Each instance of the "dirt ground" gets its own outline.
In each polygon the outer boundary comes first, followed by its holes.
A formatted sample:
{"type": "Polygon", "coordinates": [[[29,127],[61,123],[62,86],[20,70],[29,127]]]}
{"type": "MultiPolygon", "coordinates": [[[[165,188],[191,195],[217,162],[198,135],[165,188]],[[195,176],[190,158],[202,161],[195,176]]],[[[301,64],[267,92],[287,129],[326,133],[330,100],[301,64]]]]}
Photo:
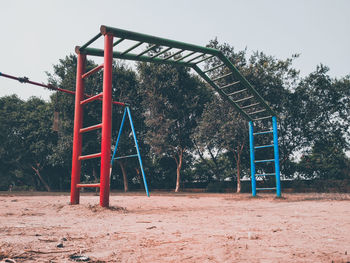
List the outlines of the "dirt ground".
{"type": "Polygon", "coordinates": [[[88,260],[88,262],[248,262],[350,262],[350,194],[285,194],[283,198],[277,199],[271,194],[265,194],[253,199],[249,194],[188,194],[152,193],[150,198],[137,193],[133,194],[113,194],[110,201],[111,205],[109,209],[98,207],[99,197],[86,194],[81,195],[81,205],[69,205],[69,194],[43,195],[38,194],[26,195],[0,193],[0,262],[73,262],[79,260],[88,260]]]}

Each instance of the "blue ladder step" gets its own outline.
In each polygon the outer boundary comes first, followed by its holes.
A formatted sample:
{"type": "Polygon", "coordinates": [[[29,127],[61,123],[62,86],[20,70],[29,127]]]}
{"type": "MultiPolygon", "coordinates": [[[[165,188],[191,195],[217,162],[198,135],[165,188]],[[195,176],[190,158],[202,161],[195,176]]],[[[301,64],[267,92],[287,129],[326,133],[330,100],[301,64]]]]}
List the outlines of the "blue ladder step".
{"type": "Polygon", "coordinates": [[[262,117],[254,119],[254,121],[258,121],[268,119],[273,117],[271,116],[264,116],[266,117],[262,117]]]}
{"type": "Polygon", "coordinates": [[[272,144],[270,145],[263,145],[254,147],[254,149],[258,149],[263,148],[273,147],[275,145],[272,144]]]}
{"type": "Polygon", "coordinates": [[[274,162],[276,160],[274,159],[270,159],[266,160],[259,160],[253,161],[256,163],[270,162],[274,162]]]}
{"type": "Polygon", "coordinates": [[[269,131],[265,131],[253,133],[253,135],[257,135],[264,134],[273,133],[273,130],[267,130],[269,131]]]}
{"type": "Polygon", "coordinates": [[[256,190],[275,190],[276,188],[277,187],[273,187],[269,188],[256,188],[256,190]]]}
{"type": "Polygon", "coordinates": [[[255,176],[268,176],[277,175],[274,173],[265,173],[261,174],[255,174],[255,176]]]}
{"type": "Polygon", "coordinates": [[[136,157],[139,155],[135,154],[133,155],[123,156],[114,158],[114,160],[122,159],[127,158],[136,157]]]}

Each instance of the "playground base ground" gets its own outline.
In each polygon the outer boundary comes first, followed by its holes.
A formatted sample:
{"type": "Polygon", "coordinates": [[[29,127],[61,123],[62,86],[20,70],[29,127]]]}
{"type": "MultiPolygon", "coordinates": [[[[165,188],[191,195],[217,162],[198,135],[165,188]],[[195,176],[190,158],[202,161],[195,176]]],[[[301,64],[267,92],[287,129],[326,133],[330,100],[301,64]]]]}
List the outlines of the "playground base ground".
{"type": "Polygon", "coordinates": [[[298,194],[285,194],[281,199],[276,199],[273,194],[263,194],[253,199],[249,194],[163,193],[151,193],[150,199],[138,193],[115,193],[111,196],[109,209],[98,207],[99,197],[92,194],[82,194],[80,205],[69,205],[69,195],[65,193],[52,195],[36,193],[26,194],[2,192],[0,196],[0,261],[5,262],[5,257],[14,260],[9,262],[73,262],[72,256],[83,255],[90,258],[89,262],[231,262],[350,262],[350,194],[316,194],[312,193],[298,194]]]}

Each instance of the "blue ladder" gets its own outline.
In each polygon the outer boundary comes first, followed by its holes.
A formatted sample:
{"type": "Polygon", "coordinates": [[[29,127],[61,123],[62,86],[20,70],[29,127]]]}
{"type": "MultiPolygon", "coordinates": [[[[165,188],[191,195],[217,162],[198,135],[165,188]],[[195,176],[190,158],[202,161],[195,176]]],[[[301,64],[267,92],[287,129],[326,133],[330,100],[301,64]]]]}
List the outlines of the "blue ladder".
{"type": "Polygon", "coordinates": [[[126,106],[124,112],[123,116],[116,143],[112,158],[111,159],[110,175],[111,175],[113,163],[114,163],[114,160],[123,159],[125,158],[138,157],[139,163],[140,166],[143,179],[145,190],[148,197],[150,197],[145,174],[143,167],[142,161],[138,144],[136,136],[136,134],[132,119],[130,110],[128,106],[126,106]],[[132,129],[133,137],[137,154],[134,154],[125,156],[115,157],[120,139],[127,114],[128,114],[129,119],[131,128],[132,129]]]}
{"type": "Polygon", "coordinates": [[[267,130],[254,133],[254,126],[253,121],[249,121],[249,132],[250,150],[251,172],[251,176],[252,196],[256,196],[256,191],[272,190],[276,190],[277,197],[281,197],[280,171],[279,156],[278,144],[277,125],[277,120],[276,116],[272,116],[272,130],[267,130]],[[271,176],[275,176],[276,180],[276,187],[272,187],[256,188],[256,176],[262,177],[271,176]],[[255,150],[263,149],[273,148],[274,155],[274,159],[255,160],[255,150]],[[274,163],[274,173],[265,173],[256,174],[256,165],[261,163],[274,163]],[[269,134],[273,134],[273,143],[265,145],[257,146],[254,145],[254,136],[268,136],[269,134]]]}

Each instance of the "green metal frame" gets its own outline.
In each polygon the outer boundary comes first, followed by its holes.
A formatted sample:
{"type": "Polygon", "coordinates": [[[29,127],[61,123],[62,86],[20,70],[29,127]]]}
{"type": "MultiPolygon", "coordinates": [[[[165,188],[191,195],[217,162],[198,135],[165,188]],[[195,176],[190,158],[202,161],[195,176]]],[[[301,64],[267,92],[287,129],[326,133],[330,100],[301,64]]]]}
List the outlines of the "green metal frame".
{"type": "Polygon", "coordinates": [[[98,34],[81,47],[76,47],[76,52],[83,54],[104,57],[104,49],[88,47],[103,35],[109,34],[118,39],[112,45],[116,46],[125,40],[137,41],[137,43],[129,47],[123,52],[113,51],[113,57],[119,59],[176,65],[191,67],[213,88],[225,99],[248,121],[257,121],[277,115],[254,88],[229,60],[224,55],[221,51],[215,49],[181,42],[125,30],[102,25],[98,34]],[[216,58],[222,64],[220,64],[229,74],[214,78],[209,73],[220,66],[207,70],[202,70],[199,64],[211,58],[216,58]],[[219,79],[224,81],[227,75],[234,79],[233,83],[221,86],[215,82],[219,79]],[[148,44],[148,48],[138,53],[131,52],[143,44],[148,44]],[[239,83],[235,88],[236,92],[225,92],[225,88],[236,83],[239,83]],[[155,47],[163,48],[158,53],[151,55],[148,53],[155,47]],[[238,94],[244,92],[245,98],[238,97],[238,94]],[[242,104],[243,101],[250,101],[250,105],[242,104]],[[171,53],[171,49],[177,49],[175,52],[171,53]]]}

